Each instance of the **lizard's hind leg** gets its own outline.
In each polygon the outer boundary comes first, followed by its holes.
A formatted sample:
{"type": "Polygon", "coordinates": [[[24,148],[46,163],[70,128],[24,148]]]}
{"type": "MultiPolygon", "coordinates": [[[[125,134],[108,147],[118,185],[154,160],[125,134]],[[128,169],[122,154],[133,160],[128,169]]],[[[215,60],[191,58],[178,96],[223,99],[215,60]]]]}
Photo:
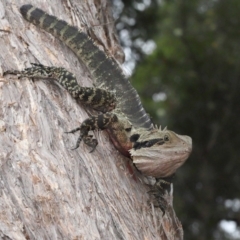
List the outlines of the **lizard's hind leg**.
{"type": "Polygon", "coordinates": [[[80,101],[94,109],[102,112],[106,112],[110,111],[114,109],[116,105],[116,101],[115,94],[100,88],[86,87],[81,87],[77,82],[75,75],[64,68],[60,67],[52,67],[46,66],[39,64],[32,63],[33,66],[31,68],[27,68],[21,71],[6,71],[3,75],[10,74],[18,75],[19,78],[26,77],[32,78],[55,79],[75,98],[80,100],[80,101]]]}
{"type": "Polygon", "coordinates": [[[106,113],[104,114],[100,114],[96,116],[93,116],[85,120],[81,125],[82,126],[65,133],[74,133],[78,131],[80,131],[80,135],[77,141],[75,148],[73,148],[73,150],[78,148],[80,144],[81,141],[83,140],[84,143],[90,147],[91,147],[91,151],[89,152],[93,152],[98,144],[97,140],[92,137],[94,136],[90,135],[89,136],[89,131],[100,130],[106,129],[108,126],[110,124],[114,122],[118,121],[116,114],[112,113],[106,113]]]}

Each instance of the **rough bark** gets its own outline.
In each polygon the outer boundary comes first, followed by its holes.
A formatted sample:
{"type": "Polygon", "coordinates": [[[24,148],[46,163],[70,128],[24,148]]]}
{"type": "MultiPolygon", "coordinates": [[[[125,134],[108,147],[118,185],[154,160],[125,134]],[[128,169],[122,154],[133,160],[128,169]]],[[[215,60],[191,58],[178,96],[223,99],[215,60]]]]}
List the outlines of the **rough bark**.
{"type": "MultiPolygon", "coordinates": [[[[149,187],[141,181],[142,177],[133,168],[133,172],[129,171],[130,161],[119,154],[112,145],[106,133],[94,133],[100,143],[94,153],[88,153],[89,149],[82,145],[75,151],[71,150],[77,139],[78,135],[67,135],[63,133],[76,127],[93,112],[75,101],[66,91],[55,82],[25,79],[19,80],[15,77],[10,75],[0,79],[0,181],[0,238],[5,239],[137,239],[182,239],[182,228],[171,205],[172,199],[169,195],[169,208],[164,217],[159,209],[155,209],[147,204],[149,187]]],[[[62,19],[85,30],[98,42],[99,46],[112,54],[121,62],[122,56],[120,48],[114,34],[114,26],[110,8],[106,0],[97,0],[79,1],[75,0],[27,1],[8,0],[0,2],[0,74],[9,69],[22,69],[30,66],[31,61],[51,66],[62,66],[75,73],[80,84],[86,86],[91,86],[93,82],[86,68],[67,47],[50,35],[25,21],[19,13],[19,8],[22,4],[31,3],[62,19]]]]}

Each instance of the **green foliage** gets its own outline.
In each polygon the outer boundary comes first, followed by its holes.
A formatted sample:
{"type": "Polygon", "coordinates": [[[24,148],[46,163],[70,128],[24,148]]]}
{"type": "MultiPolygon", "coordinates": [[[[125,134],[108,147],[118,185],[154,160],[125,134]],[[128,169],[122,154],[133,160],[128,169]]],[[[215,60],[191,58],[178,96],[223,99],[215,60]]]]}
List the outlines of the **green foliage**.
{"type": "MultiPolygon", "coordinates": [[[[136,13],[137,19],[145,19],[138,28],[142,39],[147,40],[148,36],[156,42],[156,48],[152,54],[142,58],[144,54],[139,54],[141,60],[133,77],[133,84],[139,92],[143,100],[144,106],[154,119],[155,123],[165,125],[177,132],[193,136],[193,152],[191,157],[178,172],[175,182],[175,206],[184,227],[186,239],[228,239],[225,233],[219,229],[218,225],[222,219],[232,220],[239,224],[240,209],[233,209],[225,206],[226,200],[240,198],[240,139],[239,135],[240,121],[240,0],[193,0],[189,1],[177,0],[162,0],[156,8],[156,1],[146,9],[147,15],[143,16],[145,11],[136,13]],[[166,93],[167,98],[163,101],[153,101],[153,94],[166,93]],[[150,11],[154,17],[147,21],[150,11]],[[147,30],[141,31],[145,26],[147,30]]],[[[136,52],[142,52],[139,47],[136,52]]]]}

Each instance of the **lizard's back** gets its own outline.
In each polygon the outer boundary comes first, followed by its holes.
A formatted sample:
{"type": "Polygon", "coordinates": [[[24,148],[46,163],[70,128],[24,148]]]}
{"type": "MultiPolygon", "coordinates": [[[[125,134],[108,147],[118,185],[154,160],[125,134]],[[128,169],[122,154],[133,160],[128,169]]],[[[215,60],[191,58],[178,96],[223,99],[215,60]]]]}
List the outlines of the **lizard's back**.
{"type": "Polygon", "coordinates": [[[134,127],[139,127],[148,129],[152,127],[151,121],[148,115],[143,108],[139,97],[137,93],[123,73],[116,61],[112,58],[108,56],[95,45],[95,44],[84,32],[80,31],[75,27],[68,25],[65,21],[57,19],[57,18],[46,13],[40,9],[36,8],[29,4],[21,6],[20,10],[24,18],[35,25],[41,27],[61,40],[85,63],[94,78],[96,86],[115,92],[118,103],[117,106],[120,110],[129,120],[134,127]]]}

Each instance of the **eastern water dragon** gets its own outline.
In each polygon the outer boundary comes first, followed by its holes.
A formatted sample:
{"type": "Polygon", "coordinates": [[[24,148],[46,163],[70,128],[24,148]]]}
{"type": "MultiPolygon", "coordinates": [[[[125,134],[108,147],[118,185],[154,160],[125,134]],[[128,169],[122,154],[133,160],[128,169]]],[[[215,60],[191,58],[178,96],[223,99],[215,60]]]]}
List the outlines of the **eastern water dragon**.
{"type": "MultiPolygon", "coordinates": [[[[172,131],[155,127],[150,118],[143,108],[138,94],[124,74],[115,60],[99,49],[92,39],[85,33],[74,27],[67,24],[66,22],[48,14],[40,9],[28,4],[21,7],[20,11],[24,18],[30,22],[52,34],[61,40],[82,60],[89,70],[95,82],[96,87],[83,87],[79,86],[74,75],[64,68],[45,66],[38,64],[33,64],[32,67],[24,69],[23,71],[6,71],[5,74],[16,74],[20,77],[55,79],[75,98],[90,106],[94,109],[100,112],[98,115],[89,117],[77,128],[68,133],[80,132],[75,149],[79,147],[81,140],[94,151],[98,143],[89,133],[89,131],[96,130],[107,130],[114,145],[122,154],[131,158],[137,169],[144,175],[153,177],[157,179],[166,179],[175,173],[178,168],[184,163],[191,153],[192,147],[192,141],[190,137],[177,134],[172,131]]],[[[163,188],[157,181],[152,191],[153,195],[159,198],[158,204],[164,212],[164,206],[162,202],[162,193],[157,192],[163,188]]]]}

